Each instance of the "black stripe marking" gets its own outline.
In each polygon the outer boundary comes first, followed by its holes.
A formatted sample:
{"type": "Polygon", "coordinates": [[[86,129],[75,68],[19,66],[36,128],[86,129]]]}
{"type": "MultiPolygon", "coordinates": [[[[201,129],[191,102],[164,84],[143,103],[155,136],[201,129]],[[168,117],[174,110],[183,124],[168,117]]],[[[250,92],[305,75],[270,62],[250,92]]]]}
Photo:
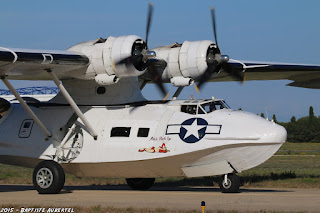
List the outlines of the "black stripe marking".
{"type": "Polygon", "coordinates": [[[7,51],[0,51],[0,62],[2,61],[9,62],[13,62],[13,61],[15,58],[13,54],[11,52],[7,51]]]}

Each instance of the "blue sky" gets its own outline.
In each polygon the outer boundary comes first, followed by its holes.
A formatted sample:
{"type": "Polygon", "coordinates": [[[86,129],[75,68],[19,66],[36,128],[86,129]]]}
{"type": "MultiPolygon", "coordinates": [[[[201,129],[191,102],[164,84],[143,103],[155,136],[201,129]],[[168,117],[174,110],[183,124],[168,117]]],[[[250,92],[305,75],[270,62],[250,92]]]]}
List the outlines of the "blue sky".
{"type": "MultiPolygon", "coordinates": [[[[320,64],[320,29],[319,25],[320,17],[320,1],[316,0],[303,1],[299,0],[271,0],[267,1],[241,0],[189,1],[153,0],[155,6],[154,15],[149,40],[149,46],[154,47],[178,42],[209,39],[213,41],[213,36],[209,11],[210,6],[216,6],[218,38],[221,51],[234,59],[299,63],[320,64]]],[[[15,0],[17,1],[0,1],[0,46],[5,47],[64,50],[77,43],[102,37],[135,34],[145,38],[145,30],[147,7],[147,1],[134,1],[130,0],[114,1],[97,0],[83,1],[79,0],[33,1],[15,0]]],[[[226,99],[231,106],[236,109],[240,107],[247,111],[258,113],[268,111],[270,118],[274,112],[278,119],[285,121],[290,119],[292,115],[299,117],[307,115],[309,106],[313,106],[316,114],[320,115],[320,90],[286,87],[290,81],[249,81],[243,86],[235,82],[227,83],[208,83],[202,90],[201,94],[197,94],[193,87],[186,88],[180,97],[189,99],[191,94],[197,98],[208,98],[212,96],[226,99]]],[[[148,85],[143,92],[148,99],[157,99],[161,98],[158,92],[153,85],[148,85]]],[[[14,86],[19,87],[34,85],[34,82],[14,81],[14,86]]],[[[52,82],[36,82],[37,85],[53,85],[52,82]]],[[[175,87],[166,85],[173,95],[175,87]]],[[[5,88],[2,83],[0,88],[5,88]]]]}

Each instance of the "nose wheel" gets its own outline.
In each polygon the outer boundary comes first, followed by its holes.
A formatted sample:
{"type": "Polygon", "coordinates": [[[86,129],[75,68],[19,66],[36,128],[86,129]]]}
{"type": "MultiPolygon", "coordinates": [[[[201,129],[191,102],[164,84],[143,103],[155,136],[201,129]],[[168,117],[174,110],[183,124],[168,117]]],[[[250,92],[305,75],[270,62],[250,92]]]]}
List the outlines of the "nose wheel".
{"type": "Polygon", "coordinates": [[[219,185],[222,193],[235,193],[239,191],[240,185],[240,179],[236,174],[230,173],[232,174],[227,174],[222,176],[219,182],[219,185]]]}

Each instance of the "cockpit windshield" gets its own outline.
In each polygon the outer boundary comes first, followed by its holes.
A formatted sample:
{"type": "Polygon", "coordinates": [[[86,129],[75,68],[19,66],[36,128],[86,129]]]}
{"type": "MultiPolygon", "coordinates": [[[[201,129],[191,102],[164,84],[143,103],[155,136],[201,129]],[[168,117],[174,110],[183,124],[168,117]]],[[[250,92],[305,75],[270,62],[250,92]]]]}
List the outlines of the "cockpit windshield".
{"type": "Polygon", "coordinates": [[[211,100],[207,101],[191,102],[187,103],[187,102],[181,105],[181,112],[184,112],[190,114],[207,114],[212,112],[216,110],[226,109],[230,109],[230,107],[226,104],[224,100],[211,100]]]}
{"type": "Polygon", "coordinates": [[[2,98],[0,98],[0,119],[7,113],[10,108],[11,105],[10,102],[2,98]]]}

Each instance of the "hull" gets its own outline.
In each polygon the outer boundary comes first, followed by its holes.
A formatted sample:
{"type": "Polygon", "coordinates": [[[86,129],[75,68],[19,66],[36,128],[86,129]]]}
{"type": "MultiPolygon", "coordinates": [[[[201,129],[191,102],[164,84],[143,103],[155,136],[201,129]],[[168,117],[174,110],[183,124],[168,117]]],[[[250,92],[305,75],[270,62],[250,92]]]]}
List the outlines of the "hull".
{"type": "MultiPolygon", "coordinates": [[[[281,147],[282,143],[258,144],[237,144],[220,147],[210,148],[205,150],[173,156],[155,159],[135,161],[113,162],[87,163],[63,163],[61,164],[65,171],[71,173],[77,177],[90,178],[137,178],[141,177],[145,178],[166,177],[195,177],[221,175],[234,172],[239,173],[245,170],[258,166],[273,156],[276,151],[281,147]]],[[[31,167],[35,167],[42,159],[37,159],[13,156],[0,156],[0,161],[1,163],[31,167]]]]}
{"type": "Polygon", "coordinates": [[[230,110],[218,110],[209,114],[193,115],[181,112],[181,104],[157,104],[140,107],[116,106],[109,107],[105,106],[88,106],[80,108],[98,133],[98,140],[94,140],[83,125],[68,106],[46,106],[32,108],[54,135],[50,138],[46,138],[37,125],[30,125],[31,129],[23,129],[25,122],[33,122],[19,105],[14,105],[0,124],[0,162],[3,163],[33,167],[42,160],[53,160],[59,162],[65,170],[79,177],[145,178],[152,177],[168,177],[179,176],[194,177],[218,175],[236,172],[241,172],[259,165],[271,157],[286,140],[286,132],[283,127],[249,113],[230,110]]]}

